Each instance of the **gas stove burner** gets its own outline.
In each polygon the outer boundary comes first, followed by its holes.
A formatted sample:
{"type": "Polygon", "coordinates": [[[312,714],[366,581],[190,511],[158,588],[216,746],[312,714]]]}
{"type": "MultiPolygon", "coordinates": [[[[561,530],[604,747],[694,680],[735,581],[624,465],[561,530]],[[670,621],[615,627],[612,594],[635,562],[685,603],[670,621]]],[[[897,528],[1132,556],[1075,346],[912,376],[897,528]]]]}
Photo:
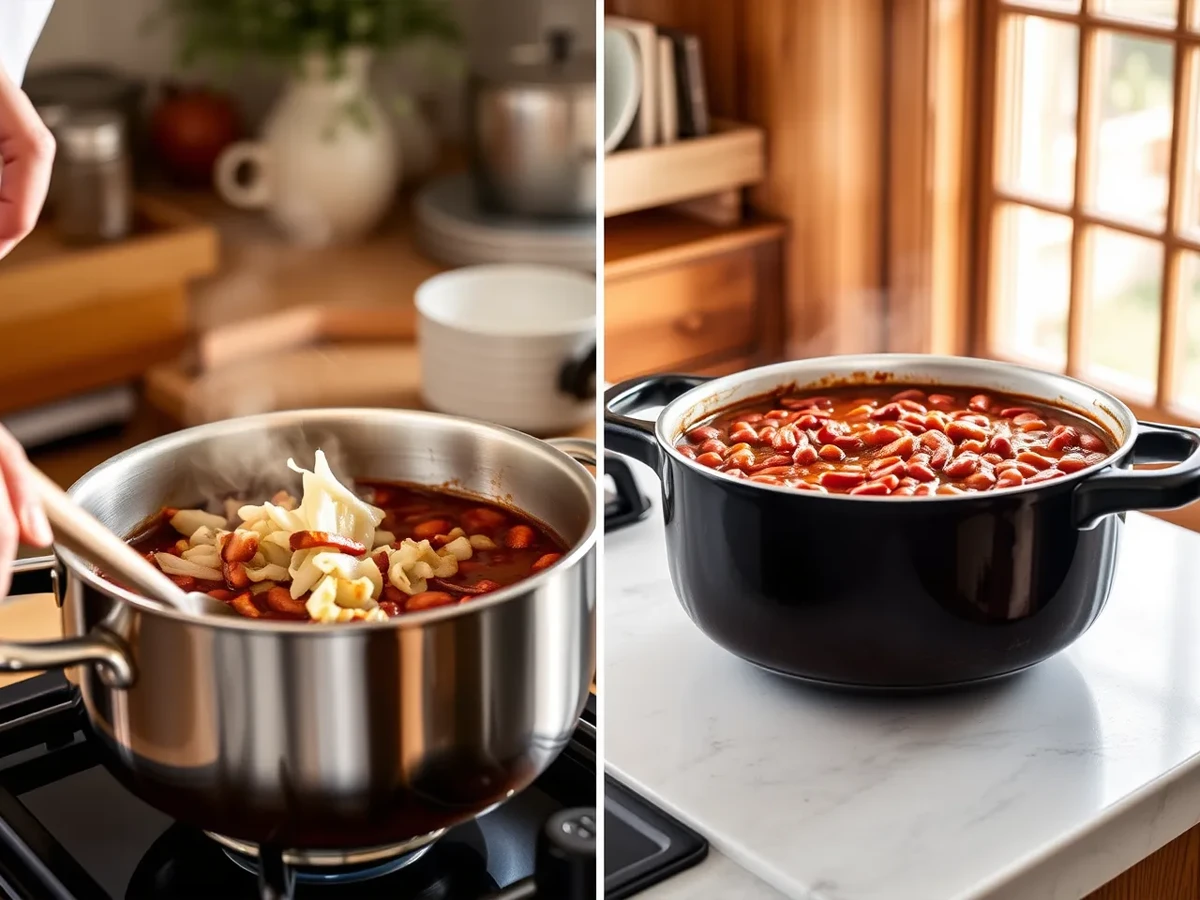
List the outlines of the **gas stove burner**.
{"type": "MultiPolygon", "coordinates": [[[[334,869],[356,872],[378,867],[380,874],[397,870],[421,857],[430,845],[445,833],[445,828],[399,843],[352,850],[284,850],[283,861],[289,866],[307,870],[334,869]],[[385,868],[397,861],[401,864],[385,868]]],[[[258,847],[255,843],[245,841],[206,831],[203,833],[223,847],[231,859],[251,871],[257,872],[258,847]]]]}
{"type": "MultiPolygon", "coordinates": [[[[386,876],[405,868],[423,857],[433,846],[429,843],[405,854],[378,862],[366,862],[342,865],[291,863],[295,879],[299,884],[352,884],[386,876]]],[[[257,876],[258,872],[257,858],[243,854],[228,847],[222,847],[223,851],[228,858],[245,871],[257,876]]]]}

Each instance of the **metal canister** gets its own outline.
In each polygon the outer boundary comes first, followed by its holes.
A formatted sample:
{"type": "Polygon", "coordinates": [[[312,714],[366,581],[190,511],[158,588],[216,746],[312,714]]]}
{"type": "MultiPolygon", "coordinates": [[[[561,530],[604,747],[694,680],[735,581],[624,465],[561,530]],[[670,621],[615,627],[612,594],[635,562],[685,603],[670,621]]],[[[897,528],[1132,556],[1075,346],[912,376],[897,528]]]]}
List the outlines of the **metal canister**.
{"type": "Polygon", "coordinates": [[[71,116],[59,126],[54,198],[57,227],[65,242],[85,244],[119,240],[130,234],[132,226],[132,181],[131,164],[122,118],[117,112],[97,110],[71,116]]]}

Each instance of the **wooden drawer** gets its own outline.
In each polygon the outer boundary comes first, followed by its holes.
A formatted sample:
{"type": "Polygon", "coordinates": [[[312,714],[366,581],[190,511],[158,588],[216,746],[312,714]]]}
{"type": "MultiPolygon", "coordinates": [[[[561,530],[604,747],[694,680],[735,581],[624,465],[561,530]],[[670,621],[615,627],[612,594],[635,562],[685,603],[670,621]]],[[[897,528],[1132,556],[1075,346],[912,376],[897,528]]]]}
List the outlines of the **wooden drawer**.
{"type": "Polygon", "coordinates": [[[752,247],[605,282],[605,377],[612,382],[651,370],[664,370],[699,358],[744,350],[755,343],[759,324],[756,308],[758,260],[752,247]]]}

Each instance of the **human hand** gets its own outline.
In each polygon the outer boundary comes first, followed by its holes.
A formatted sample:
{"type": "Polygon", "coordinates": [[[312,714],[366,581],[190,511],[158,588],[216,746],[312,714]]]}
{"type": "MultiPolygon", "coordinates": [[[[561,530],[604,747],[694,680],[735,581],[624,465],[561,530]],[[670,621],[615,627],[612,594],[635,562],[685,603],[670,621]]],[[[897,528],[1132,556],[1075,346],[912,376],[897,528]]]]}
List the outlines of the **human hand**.
{"type": "MultiPolygon", "coordinates": [[[[47,194],[55,150],[55,140],[28,98],[0,67],[0,260],[34,228],[47,194]]],[[[3,583],[7,587],[7,573],[3,583]]]]}
{"type": "Polygon", "coordinates": [[[0,596],[7,595],[11,580],[12,563],[15,558],[19,541],[39,548],[51,544],[53,535],[33,482],[29,475],[29,463],[22,447],[7,429],[0,426],[0,518],[0,596]]]}

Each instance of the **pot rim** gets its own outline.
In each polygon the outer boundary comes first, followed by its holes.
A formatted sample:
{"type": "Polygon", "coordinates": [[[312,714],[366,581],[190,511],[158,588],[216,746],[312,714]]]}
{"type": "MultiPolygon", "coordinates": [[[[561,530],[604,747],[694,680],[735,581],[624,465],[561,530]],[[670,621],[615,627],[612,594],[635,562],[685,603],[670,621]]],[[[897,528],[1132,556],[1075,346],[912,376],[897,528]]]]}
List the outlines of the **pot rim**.
{"type": "MultiPolygon", "coordinates": [[[[655,421],[655,439],[667,458],[719,483],[816,500],[894,505],[905,502],[934,503],[977,502],[999,496],[1018,496],[1048,489],[1055,490],[1086,480],[1105,468],[1121,461],[1130,452],[1137,437],[1138,420],[1127,405],[1109,393],[1070,376],[1045,371],[1032,366],[981,358],[927,354],[877,353],[806,358],[752,368],[704,382],[673,400],[661,410],[655,421]],[[702,400],[720,392],[737,388],[747,381],[777,375],[779,387],[787,384],[786,377],[801,369],[826,369],[825,378],[833,371],[841,371],[890,374],[891,369],[922,365],[961,367],[965,372],[988,373],[994,376],[1017,373],[1058,385],[1091,394],[1095,405],[1105,408],[1124,430],[1116,450],[1104,460],[1079,471],[1040,483],[986,492],[910,497],[821,493],[733,478],[696,462],[681,454],[667,433],[668,424],[679,423],[680,430],[689,410],[702,400]]],[[[1032,395],[1030,399],[1083,416],[1114,437],[1118,437],[1082,409],[1032,395]]],[[[902,375],[894,380],[864,383],[904,385],[920,383],[918,378],[907,382],[902,375]]],[[[947,387],[973,387],[968,377],[959,383],[944,382],[947,387]]],[[[706,416],[729,404],[706,411],[706,416]]]]}
{"type": "Polygon", "coordinates": [[[573,466],[571,473],[585,490],[591,508],[586,531],[555,564],[530,577],[467,603],[400,615],[384,621],[362,621],[347,623],[324,623],[276,620],[261,621],[240,616],[195,615],[160,605],[100,576],[85,559],[56,541],[51,548],[71,574],[93,588],[128,603],[141,611],[193,625],[204,625],[215,629],[270,633],[293,633],[309,635],[334,635],[363,628],[380,629],[420,628],[502,605],[557,576],[561,572],[578,564],[592,549],[596,541],[596,517],[600,485],[577,460],[552,445],[517,430],[476,419],[417,410],[378,408],[325,408],[282,411],[239,417],[187,428],[154,438],[121,452],[83,474],[66,492],[74,498],[81,486],[149,448],[170,449],[191,443],[201,431],[207,436],[233,435],[244,429],[286,422],[298,423],[317,415],[328,424],[349,418],[360,420],[365,416],[427,420],[452,420],[497,433],[547,458],[547,464],[573,466]]]}

